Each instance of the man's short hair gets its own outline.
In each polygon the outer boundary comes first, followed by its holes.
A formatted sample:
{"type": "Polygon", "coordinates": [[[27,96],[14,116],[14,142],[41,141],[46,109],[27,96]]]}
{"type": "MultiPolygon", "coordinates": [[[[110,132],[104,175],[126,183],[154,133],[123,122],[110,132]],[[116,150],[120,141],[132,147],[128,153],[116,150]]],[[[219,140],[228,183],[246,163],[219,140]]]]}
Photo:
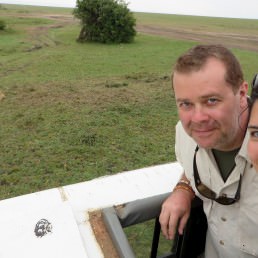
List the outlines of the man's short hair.
{"type": "Polygon", "coordinates": [[[226,71],[225,76],[225,80],[228,84],[232,86],[233,91],[236,92],[244,81],[242,69],[239,62],[235,56],[230,50],[225,47],[221,45],[197,45],[190,49],[184,54],[179,57],[176,62],[173,71],[172,76],[172,80],[174,72],[185,73],[189,73],[195,71],[199,71],[206,63],[210,58],[215,58],[221,61],[225,65],[226,71]]]}

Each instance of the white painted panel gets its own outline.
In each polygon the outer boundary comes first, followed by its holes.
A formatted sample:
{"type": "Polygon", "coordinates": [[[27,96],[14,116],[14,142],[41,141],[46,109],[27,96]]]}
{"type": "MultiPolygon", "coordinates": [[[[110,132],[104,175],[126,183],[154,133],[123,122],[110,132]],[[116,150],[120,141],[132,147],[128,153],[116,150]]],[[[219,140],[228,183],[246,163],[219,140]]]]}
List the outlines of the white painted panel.
{"type": "MultiPolygon", "coordinates": [[[[39,203],[36,198],[34,204],[29,195],[24,198],[19,198],[17,205],[12,201],[12,206],[7,205],[9,213],[5,211],[5,205],[1,205],[0,210],[0,258],[15,258],[19,257],[28,258],[59,258],[57,257],[68,258],[74,257],[79,258],[87,258],[87,257],[78,228],[71,209],[68,203],[62,201],[59,197],[59,203],[52,204],[51,198],[39,203]],[[31,199],[27,204],[26,199],[31,199]],[[25,205],[21,208],[21,204],[25,205]]],[[[46,195],[45,197],[50,197],[52,196],[46,195]]]]}
{"type": "MultiPolygon", "coordinates": [[[[30,258],[69,258],[73,257],[80,258],[104,258],[101,250],[96,241],[88,219],[88,212],[94,210],[103,208],[165,193],[171,191],[179,179],[182,173],[182,169],[178,163],[170,163],[162,165],[145,168],[132,171],[124,172],[111,176],[102,177],[89,181],[34,193],[0,201],[0,258],[15,258],[19,257],[30,258]],[[52,228],[44,235],[38,237],[35,233],[36,224],[42,219],[46,219],[50,223],[52,228]]],[[[39,236],[42,232],[38,231],[39,236]]]]}

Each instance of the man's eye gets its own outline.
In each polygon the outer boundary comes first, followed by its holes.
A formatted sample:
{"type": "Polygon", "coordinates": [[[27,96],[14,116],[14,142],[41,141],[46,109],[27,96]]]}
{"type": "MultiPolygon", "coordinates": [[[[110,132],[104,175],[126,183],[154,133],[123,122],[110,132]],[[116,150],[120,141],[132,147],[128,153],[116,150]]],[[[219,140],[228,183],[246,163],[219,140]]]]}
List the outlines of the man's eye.
{"type": "Polygon", "coordinates": [[[179,107],[182,108],[186,108],[190,107],[191,103],[187,102],[181,102],[180,104],[179,102],[179,107]]]}
{"type": "Polygon", "coordinates": [[[207,100],[208,104],[216,104],[218,101],[218,99],[216,98],[210,98],[207,100]]]}

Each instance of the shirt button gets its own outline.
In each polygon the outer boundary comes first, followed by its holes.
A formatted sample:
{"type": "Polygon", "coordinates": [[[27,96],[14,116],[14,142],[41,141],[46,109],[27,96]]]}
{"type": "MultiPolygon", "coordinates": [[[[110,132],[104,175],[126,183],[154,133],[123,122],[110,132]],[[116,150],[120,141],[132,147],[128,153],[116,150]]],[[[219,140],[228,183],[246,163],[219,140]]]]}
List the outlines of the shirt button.
{"type": "Polygon", "coordinates": [[[222,245],[224,245],[224,241],[220,240],[219,243],[222,245]]]}
{"type": "Polygon", "coordinates": [[[221,220],[224,222],[228,220],[224,217],[221,217],[221,220]]]}

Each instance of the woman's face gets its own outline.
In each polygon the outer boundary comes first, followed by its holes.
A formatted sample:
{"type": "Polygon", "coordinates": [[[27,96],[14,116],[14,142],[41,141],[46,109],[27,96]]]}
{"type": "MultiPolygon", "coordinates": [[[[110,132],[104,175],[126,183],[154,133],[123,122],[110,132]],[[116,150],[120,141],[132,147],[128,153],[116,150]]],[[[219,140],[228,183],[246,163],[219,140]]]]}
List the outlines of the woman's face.
{"type": "Polygon", "coordinates": [[[258,98],[254,103],[252,109],[248,126],[248,130],[250,134],[250,138],[248,144],[248,153],[253,165],[258,173],[258,98]]]}

